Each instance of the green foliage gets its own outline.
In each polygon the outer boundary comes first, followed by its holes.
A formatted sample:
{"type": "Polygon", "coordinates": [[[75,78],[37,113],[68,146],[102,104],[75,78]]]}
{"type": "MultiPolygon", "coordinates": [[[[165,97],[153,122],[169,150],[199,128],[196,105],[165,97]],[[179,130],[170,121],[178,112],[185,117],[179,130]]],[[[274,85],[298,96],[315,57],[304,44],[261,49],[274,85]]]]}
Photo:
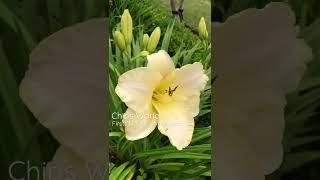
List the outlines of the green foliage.
{"type": "MultiPolygon", "coordinates": [[[[319,44],[320,38],[320,33],[314,34],[320,30],[319,21],[315,21],[314,23],[307,27],[301,32],[301,36],[303,37],[313,50],[314,58],[312,62],[308,65],[308,69],[303,80],[296,91],[288,95],[288,103],[286,111],[286,124],[287,128],[284,142],[286,153],[283,165],[279,171],[289,176],[297,171],[306,167],[312,167],[316,163],[320,161],[320,143],[320,131],[318,119],[320,118],[319,110],[320,108],[320,77],[319,70],[320,66],[319,61],[320,56],[319,52],[320,48],[319,44]]],[[[306,178],[302,176],[304,180],[306,178]]]]}
{"type": "MultiPolygon", "coordinates": [[[[155,27],[159,26],[163,30],[167,28],[173,19],[171,15],[164,11],[158,8],[153,4],[152,0],[135,0],[131,1],[123,0],[113,0],[112,6],[111,8],[110,17],[116,17],[110,19],[110,27],[115,27],[120,21],[120,16],[125,9],[129,9],[131,14],[133,18],[133,24],[139,24],[142,26],[146,33],[150,34],[155,27]],[[140,23],[143,22],[143,25],[140,23]]],[[[177,51],[181,47],[189,48],[193,47],[199,38],[195,35],[187,28],[185,28],[185,24],[181,23],[176,23],[173,31],[172,40],[170,45],[170,49],[168,49],[168,53],[173,53],[177,51]]],[[[139,32],[139,27],[136,27],[135,30],[139,32]]]]}
{"type": "MultiPolygon", "coordinates": [[[[117,125],[121,124],[121,119],[112,119],[112,113],[115,112],[121,114],[125,112],[126,108],[114,91],[118,79],[121,74],[131,69],[146,65],[146,56],[139,56],[144,49],[143,40],[144,33],[149,33],[159,24],[148,25],[148,22],[157,22],[157,20],[153,20],[154,15],[146,18],[147,14],[140,15],[141,20],[137,20],[137,12],[131,8],[135,3],[118,0],[113,3],[122,3],[120,10],[114,9],[110,16],[110,20],[114,25],[110,31],[114,32],[120,28],[117,22],[120,22],[119,14],[122,14],[122,10],[128,8],[133,19],[134,29],[134,36],[133,41],[126,51],[120,51],[113,39],[114,36],[110,36],[109,43],[109,66],[110,70],[109,89],[109,102],[110,106],[109,117],[113,120],[109,122],[109,156],[113,167],[110,171],[109,178],[111,179],[124,178],[133,175],[134,179],[196,179],[209,178],[211,174],[211,118],[210,114],[211,110],[211,86],[209,82],[202,93],[200,103],[200,114],[195,120],[196,126],[191,144],[186,148],[180,151],[171,145],[167,137],[161,134],[157,129],[147,137],[136,141],[129,141],[125,138],[122,127],[117,125]],[[116,12],[120,13],[118,14],[112,14],[116,12]]],[[[181,45],[184,41],[175,42],[175,34],[183,33],[188,29],[178,23],[171,17],[166,17],[166,26],[161,26],[162,35],[156,51],[161,49],[168,50],[176,66],[177,67],[201,61],[208,76],[211,77],[211,47],[209,43],[201,41],[197,36],[190,34],[195,40],[189,48],[181,45]],[[179,45],[175,52],[172,48],[173,44],[179,45]],[[196,52],[199,53],[198,58],[194,58],[196,52]],[[181,31],[175,26],[179,26],[184,29],[181,31]]],[[[136,7],[142,9],[138,1],[136,7]]]]}

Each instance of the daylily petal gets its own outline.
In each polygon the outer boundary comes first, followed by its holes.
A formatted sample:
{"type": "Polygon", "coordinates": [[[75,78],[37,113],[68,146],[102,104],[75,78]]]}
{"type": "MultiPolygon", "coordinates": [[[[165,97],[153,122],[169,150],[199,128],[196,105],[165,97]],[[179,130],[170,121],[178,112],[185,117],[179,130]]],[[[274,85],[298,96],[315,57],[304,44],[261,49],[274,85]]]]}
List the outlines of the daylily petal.
{"type": "Polygon", "coordinates": [[[57,150],[53,158],[47,165],[45,170],[45,174],[44,174],[47,180],[58,180],[75,179],[79,180],[98,179],[105,179],[106,175],[105,174],[106,168],[106,163],[102,164],[91,164],[87,162],[86,162],[79,156],[74,152],[68,148],[63,146],[60,146],[57,150]]]}
{"type": "Polygon", "coordinates": [[[152,54],[147,56],[148,62],[147,67],[155,71],[158,71],[163,76],[165,76],[170,73],[175,69],[175,66],[171,58],[166,51],[162,50],[158,51],[160,52],[154,53],[152,54]]]}
{"type": "MultiPolygon", "coordinates": [[[[214,85],[214,116],[215,127],[217,130],[214,143],[214,147],[219,147],[223,141],[223,128],[233,128],[242,135],[243,139],[252,149],[252,154],[256,154],[257,158],[255,162],[250,163],[244,160],[242,166],[253,167],[253,166],[261,168],[260,172],[267,174],[278,168],[282,160],[282,139],[284,128],[284,119],[283,111],[285,104],[285,95],[290,90],[296,87],[300,79],[305,68],[305,62],[311,59],[311,51],[302,40],[297,39],[297,34],[294,22],[295,17],[291,9],[285,3],[272,3],[260,10],[254,9],[249,9],[231,17],[224,23],[212,28],[214,36],[213,37],[215,60],[215,71],[218,77],[214,85]]],[[[216,157],[221,157],[216,162],[217,169],[233,162],[228,162],[228,155],[223,150],[215,152],[216,157]]],[[[249,146],[239,146],[236,151],[241,151],[249,146]]],[[[240,143],[238,139],[234,139],[230,143],[240,143]]],[[[218,176],[221,171],[216,171],[215,175],[224,179],[223,176],[218,176]]]]}
{"type": "Polygon", "coordinates": [[[197,63],[186,65],[179,69],[177,69],[173,72],[174,80],[172,81],[173,87],[178,86],[174,94],[173,98],[177,101],[185,104],[194,117],[198,115],[199,111],[200,95],[200,91],[203,90],[206,84],[209,79],[205,74],[201,63],[195,62],[197,63]]]}
{"type": "Polygon", "coordinates": [[[179,85],[179,88],[177,89],[183,89],[186,91],[198,92],[204,89],[204,88],[206,84],[209,79],[207,75],[204,72],[204,70],[202,64],[198,62],[196,62],[192,64],[188,64],[180,68],[175,70],[174,73],[175,78],[173,83],[179,85]]]}
{"type": "Polygon", "coordinates": [[[139,113],[145,112],[150,106],[153,92],[156,86],[160,81],[163,77],[157,72],[152,70],[145,67],[140,67],[126,72],[119,77],[118,83],[116,89],[115,88],[116,93],[125,104],[131,109],[139,113]]]}
{"type": "Polygon", "coordinates": [[[153,111],[151,106],[146,112],[142,113],[138,113],[129,108],[128,108],[126,112],[123,116],[123,120],[125,131],[125,135],[128,140],[136,140],[141,139],[147,136],[154,130],[157,125],[157,120],[158,114],[156,114],[154,110],[153,111]]]}
{"type": "Polygon", "coordinates": [[[220,137],[214,139],[215,143],[213,154],[214,164],[213,168],[214,168],[213,175],[214,179],[221,180],[264,180],[264,173],[261,168],[262,167],[257,166],[256,162],[259,161],[259,158],[253,149],[247,137],[243,137],[242,134],[232,127],[227,127],[219,129],[215,128],[213,134],[214,138],[217,133],[220,137]]]}
{"type": "Polygon", "coordinates": [[[89,162],[104,162],[106,159],[106,149],[107,131],[106,126],[107,112],[106,83],[107,75],[105,59],[106,59],[106,39],[100,37],[105,37],[107,32],[106,23],[106,19],[95,19],[66,28],[52,35],[40,43],[31,53],[29,68],[20,86],[20,94],[21,98],[41,124],[48,128],[55,138],[63,145],[69,147],[82,158],[89,162]]]}
{"type": "MultiPolygon", "coordinates": [[[[192,115],[194,117],[198,115],[199,114],[200,102],[200,93],[196,93],[192,95],[187,95],[187,93],[182,95],[180,100],[177,100],[178,102],[185,103],[185,106],[192,115]]],[[[179,94],[178,92],[177,95],[179,94]]],[[[176,95],[175,97],[177,97],[176,95]]]]}
{"type": "Polygon", "coordinates": [[[160,106],[159,111],[159,117],[158,128],[161,133],[165,135],[169,138],[171,144],[177,148],[179,150],[181,150],[189,145],[192,139],[194,127],[194,120],[192,114],[185,108],[183,104],[177,103],[171,103],[169,104],[164,104],[160,106]]]}

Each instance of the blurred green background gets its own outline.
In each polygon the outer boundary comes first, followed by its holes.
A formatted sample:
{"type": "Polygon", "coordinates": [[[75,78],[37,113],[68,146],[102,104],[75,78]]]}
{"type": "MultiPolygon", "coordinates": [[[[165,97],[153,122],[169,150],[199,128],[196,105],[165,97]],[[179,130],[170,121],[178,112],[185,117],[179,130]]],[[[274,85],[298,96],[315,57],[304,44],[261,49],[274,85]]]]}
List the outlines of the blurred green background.
{"type": "MultiPolygon", "coordinates": [[[[308,68],[301,83],[295,92],[290,93],[287,97],[288,102],[285,110],[286,128],[284,141],[285,155],[283,164],[279,170],[268,176],[268,180],[316,180],[320,179],[320,92],[320,1],[316,0],[285,0],[279,2],[284,2],[289,3],[296,15],[296,22],[300,27],[300,37],[304,39],[312,48],[314,57],[313,61],[308,64],[308,68]]],[[[272,0],[214,0],[212,12],[212,19],[215,21],[224,21],[230,16],[234,14],[250,7],[255,7],[262,8],[272,0]]]]}
{"type": "MultiPolygon", "coordinates": [[[[37,166],[42,167],[44,162],[50,161],[58,145],[47,129],[40,125],[20,100],[18,86],[28,67],[29,54],[33,47],[37,45],[42,39],[64,27],[83,21],[90,18],[105,16],[106,12],[106,2],[98,0],[33,0],[0,0],[0,179],[5,180],[9,179],[8,168],[14,161],[29,161],[30,166],[37,166]]],[[[16,178],[27,177],[26,165],[14,169],[14,174],[16,178]]],[[[32,172],[30,179],[35,179],[37,174],[32,172]]]]}

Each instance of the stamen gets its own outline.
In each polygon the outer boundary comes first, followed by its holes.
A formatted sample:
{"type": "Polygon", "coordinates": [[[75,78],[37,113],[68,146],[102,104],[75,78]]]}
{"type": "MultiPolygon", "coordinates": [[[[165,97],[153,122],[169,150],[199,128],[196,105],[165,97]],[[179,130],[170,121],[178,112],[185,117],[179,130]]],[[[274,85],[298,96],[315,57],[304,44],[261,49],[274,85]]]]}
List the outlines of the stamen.
{"type": "Polygon", "coordinates": [[[152,98],[155,100],[159,100],[164,96],[162,95],[167,93],[167,90],[165,90],[165,92],[159,90],[155,90],[157,91],[154,91],[152,98]]]}
{"type": "Polygon", "coordinates": [[[175,85],[175,88],[171,90],[171,87],[169,85],[169,94],[168,92],[169,96],[172,96],[174,91],[178,88],[178,84],[176,87],[175,85]]]}

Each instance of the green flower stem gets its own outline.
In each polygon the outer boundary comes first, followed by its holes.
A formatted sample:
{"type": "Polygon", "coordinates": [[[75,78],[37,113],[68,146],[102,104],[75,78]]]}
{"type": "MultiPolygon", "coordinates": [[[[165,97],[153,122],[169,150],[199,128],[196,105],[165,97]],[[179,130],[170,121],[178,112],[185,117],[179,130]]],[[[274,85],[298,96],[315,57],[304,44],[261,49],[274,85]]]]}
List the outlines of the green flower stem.
{"type": "Polygon", "coordinates": [[[124,56],[123,60],[124,64],[124,69],[125,71],[128,70],[130,61],[130,57],[126,51],[123,52],[124,56]]]}

